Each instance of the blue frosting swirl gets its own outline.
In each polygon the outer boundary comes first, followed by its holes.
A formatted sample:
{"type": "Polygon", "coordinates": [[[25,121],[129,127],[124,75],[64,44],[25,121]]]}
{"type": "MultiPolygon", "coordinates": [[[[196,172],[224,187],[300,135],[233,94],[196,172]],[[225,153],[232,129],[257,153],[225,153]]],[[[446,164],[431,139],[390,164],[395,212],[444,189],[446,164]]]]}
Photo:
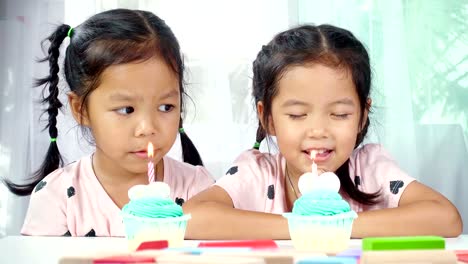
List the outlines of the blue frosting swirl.
{"type": "Polygon", "coordinates": [[[160,218],[177,217],[183,215],[182,207],[178,205],[170,199],[166,198],[147,197],[143,198],[132,200],[122,208],[122,212],[139,217],[156,218],[160,218]]]}
{"type": "Polygon", "coordinates": [[[292,212],[293,214],[310,216],[315,215],[327,216],[336,215],[341,213],[348,212],[351,210],[349,203],[342,199],[341,195],[333,191],[325,190],[317,190],[304,194],[298,199],[294,203],[292,212]]]}

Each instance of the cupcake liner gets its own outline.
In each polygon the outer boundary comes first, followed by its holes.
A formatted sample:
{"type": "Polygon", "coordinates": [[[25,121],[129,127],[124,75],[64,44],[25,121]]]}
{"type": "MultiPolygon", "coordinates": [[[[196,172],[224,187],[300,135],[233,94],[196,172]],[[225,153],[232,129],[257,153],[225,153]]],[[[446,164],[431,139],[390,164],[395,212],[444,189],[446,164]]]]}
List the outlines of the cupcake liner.
{"type": "Polygon", "coordinates": [[[292,242],[295,248],[302,251],[314,251],[328,253],[337,253],[348,248],[349,241],[351,236],[352,226],[353,222],[357,215],[354,211],[347,212],[330,216],[310,216],[298,215],[291,213],[286,213],[282,215],[288,219],[289,230],[292,242]]]}
{"type": "Polygon", "coordinates": [[[140,217],[123,213],[123,221],[125,228],[126,237],[129,243],[129,249],[132,251],[137,249],[142,242],[160,240],[167,240],[170,247],[177,247],[183,245],[184,238],[187,222],[192,216],[189,214],[177,217],[159,218],[154,218],[140,217]]]}

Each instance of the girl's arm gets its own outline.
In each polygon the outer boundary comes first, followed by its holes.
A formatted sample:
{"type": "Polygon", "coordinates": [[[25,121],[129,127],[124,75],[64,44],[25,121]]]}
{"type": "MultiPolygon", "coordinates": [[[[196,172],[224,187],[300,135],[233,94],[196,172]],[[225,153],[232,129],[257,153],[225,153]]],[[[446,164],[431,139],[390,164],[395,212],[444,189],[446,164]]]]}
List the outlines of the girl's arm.
{"type": "Polygon", "coordinates": [[[218,186],[213,186],[208,189],[198,194],[185,203],[183,206],[184,213],[191,213],[192,219],[188,221],[188,224],[185,236],[186,239],[290,239],[287,221],[283,216],[269,213],[256,212],[237,209],[234,208],[232,200],[226,191],[222,188],[218,186]]]}
{"type": "Polygon", "coordinates": [[[434,190],[414,180],[403,192],[399,202],[399,206],[395,208],[367,211],[358,214],[358,218],[354,221],[352,233],[352,237],[359,238],[373,236],[423,235],[438,235],[446,237],[455,237],[461,234],[463,228],[463,224],[459,213],[456,207],[447,199],[442,195],[434,190]]]}

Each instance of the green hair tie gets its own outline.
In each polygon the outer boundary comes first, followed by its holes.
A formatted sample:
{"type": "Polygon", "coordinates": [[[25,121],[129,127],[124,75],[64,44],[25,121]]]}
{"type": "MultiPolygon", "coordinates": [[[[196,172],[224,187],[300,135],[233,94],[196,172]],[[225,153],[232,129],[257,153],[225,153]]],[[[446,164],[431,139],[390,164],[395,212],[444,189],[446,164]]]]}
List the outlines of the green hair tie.
{"type": "Polygon", "coordinates": [[[258,150],[260,146],[260,143],[259,142],[255,142],[253,148],[258,150]]]}
{"type": "Polygon", "coordinates": [[[71,26],[67,33],[67,35],[70,39],[73,33],[73,29],[71,26]]]}
{"type": "Polygon", "coordinates": [[[179,128],[179,133],[185,133],[184,128],[179,128]]]}
{"type": "Polygon", "coordinates": [[[50,138],[51,143],[52,142],[56,142],[57,138],[50,138]]]}

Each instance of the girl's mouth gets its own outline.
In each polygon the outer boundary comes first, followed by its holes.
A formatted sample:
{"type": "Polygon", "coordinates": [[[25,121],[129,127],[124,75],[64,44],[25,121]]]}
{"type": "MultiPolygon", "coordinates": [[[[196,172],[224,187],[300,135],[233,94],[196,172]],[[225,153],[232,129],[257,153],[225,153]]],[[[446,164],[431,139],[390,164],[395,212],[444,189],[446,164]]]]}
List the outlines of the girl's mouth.
{"type": "Polygon", "coordinates": [[[140,158],[146,159],[148,158],[147,151],[145,150],[141,150],[143,151],[135,151],[130,153],[137,155],[136,156],[140,158]]]}
{"type": "Polygon", "coordinates": [[[303,151],[303,153],[307,155],[309,159],[312,159],[311,154],[312,151],[315,150],[316,155],[315,158],[315,162],[321,162],[325,161],[330,157],[333,152],[333,150],[331,149],[320,148],[320,149],[311,149],[303,151]]]}

